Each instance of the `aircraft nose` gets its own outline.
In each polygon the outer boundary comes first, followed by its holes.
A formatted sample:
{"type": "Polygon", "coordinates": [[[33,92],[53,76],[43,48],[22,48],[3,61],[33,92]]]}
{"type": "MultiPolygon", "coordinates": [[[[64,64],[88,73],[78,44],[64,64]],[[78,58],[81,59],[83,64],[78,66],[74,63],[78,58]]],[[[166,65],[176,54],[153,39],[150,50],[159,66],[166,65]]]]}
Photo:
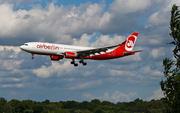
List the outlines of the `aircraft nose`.
{"type": "Polygon", "coordinates": [[[20,48],[22,51],[24,49],[23,45],[21,45],[20,48]]]}

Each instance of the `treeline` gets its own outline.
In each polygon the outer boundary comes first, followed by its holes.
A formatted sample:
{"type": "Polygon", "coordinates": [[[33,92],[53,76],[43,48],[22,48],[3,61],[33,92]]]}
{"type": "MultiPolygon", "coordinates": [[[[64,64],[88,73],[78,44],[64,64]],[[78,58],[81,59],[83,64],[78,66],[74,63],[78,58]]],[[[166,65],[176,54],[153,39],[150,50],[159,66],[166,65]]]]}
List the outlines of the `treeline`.
{"type": "Polygon", "coordinates": [[[24,100],[20,101],[15,99],[8,101],[4,98],[1,97],[0,100],[0,113],[166,113],[166,108],[168,108],[167,104],[165,103],[165,99],[163,98],[159,100],[143,101],[144,100],[138,98],[133,101],[129,102],[121,102],[115,103],[117,104],[107,101],[102,101],[102,102],[98,99],[91,100],[90,102],[86,101],[80,102],[72,101],[68,101],[50,102],[49,100],[41,101],[43,102],[38,102],[31,100],[24,100]]]}

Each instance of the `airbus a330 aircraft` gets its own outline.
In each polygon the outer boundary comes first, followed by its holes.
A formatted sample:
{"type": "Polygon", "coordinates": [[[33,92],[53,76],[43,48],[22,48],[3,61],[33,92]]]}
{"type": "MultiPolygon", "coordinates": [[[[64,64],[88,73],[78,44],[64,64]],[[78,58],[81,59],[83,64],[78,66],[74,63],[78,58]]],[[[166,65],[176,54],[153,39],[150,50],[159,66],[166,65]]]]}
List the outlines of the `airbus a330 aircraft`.
{"type": "Polygon", "coordinates": [[[51,60],[56,61],[58,61],[64,58],[71,59],[72,59],[71,64],[75,65],[73,66],[78,66],[78,65],[75,61],[75,59],[79,59],[79,63],[82,63],[84,66],[88,64],[85,61],[84,63],[84,59],[103,60],[113,59],[122,57],[130,55],[134,55],[136,52],[140,52],[142,50],[138,51],[132,51],[134,45],[136,41],[138,34],[139,33],[134,32],[123,42],[120,44],[119,44],[112,46],[102,47],[98,48],[90,47],[85,47],[68,45],[58,44],[49,43],[37,42],[30,42],[20,46],[20,48],[24,51],[28,52],[32,54],[32,59],[35,59],[34,54],[45,55],[49,55],[51,60]]]}

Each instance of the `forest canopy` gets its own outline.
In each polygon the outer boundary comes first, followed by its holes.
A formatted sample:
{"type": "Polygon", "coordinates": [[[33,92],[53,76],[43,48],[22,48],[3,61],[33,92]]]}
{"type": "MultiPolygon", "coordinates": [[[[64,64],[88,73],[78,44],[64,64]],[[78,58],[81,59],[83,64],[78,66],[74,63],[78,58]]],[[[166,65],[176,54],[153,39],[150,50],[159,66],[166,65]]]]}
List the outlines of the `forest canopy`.
{"type": "Polygon", "coordinates": [[[22,100],[22,101],[15,99],[8,101],[5,98],[1,97],[0,100],[0,113],[129,113],[133,112],[140,113],[144,112],[153,113],[164,113],[166,112],[166,108],[168,108],[167,104],[165,104],[165,99],[163,98],[159,100],[143,101],[144,100],[138,98],[133,101],[129,102],[117,102],[116,104],[108,101],[101,101],[98,99],[94,99],[89,102],[88,101],[78,102],[71,100],[73,101],[65,101],[53,102],[49,102],[51,101],[46,99],[46,100],[41,102],[37,102],[32,100],[22,100]]]}

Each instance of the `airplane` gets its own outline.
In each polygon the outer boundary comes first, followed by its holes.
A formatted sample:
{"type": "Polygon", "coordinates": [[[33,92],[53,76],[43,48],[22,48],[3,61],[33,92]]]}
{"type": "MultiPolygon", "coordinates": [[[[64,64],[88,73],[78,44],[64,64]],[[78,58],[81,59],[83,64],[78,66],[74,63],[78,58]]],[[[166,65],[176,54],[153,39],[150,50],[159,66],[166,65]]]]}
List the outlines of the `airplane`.
{"type": "Polygon", "coordinates": [[[38,42],[32,42],[24,43],[24,45],[22,45],[21,44],[20,49],[24,51],[32,54],[32,59],[35,59],[34,54],[42,55],[46,55],[50,56],[50,60],[55,61],[59,61],[63,59],[63,58],[72,59],[72,60],[70,63],[74,65],[75,67],[79,65],[75,61],[75,59],[78,59],[80,64],[81,63],[84,65],[82,66],[86,66],[87,64],[84,60],[88,59],[95,60],[107,60],[112,59],[133,55],[137,52],[141,52],[143,50],[133,51],[132,50],[133,48],[135,43],[138,36],[138,34],[137,32],[133,32],[125,41],[120,44],[114,45],[113,46],[101,47],[96,48],[94,47],[86,47],[69,45],[59,44],[50,43],[38,42]]]}

